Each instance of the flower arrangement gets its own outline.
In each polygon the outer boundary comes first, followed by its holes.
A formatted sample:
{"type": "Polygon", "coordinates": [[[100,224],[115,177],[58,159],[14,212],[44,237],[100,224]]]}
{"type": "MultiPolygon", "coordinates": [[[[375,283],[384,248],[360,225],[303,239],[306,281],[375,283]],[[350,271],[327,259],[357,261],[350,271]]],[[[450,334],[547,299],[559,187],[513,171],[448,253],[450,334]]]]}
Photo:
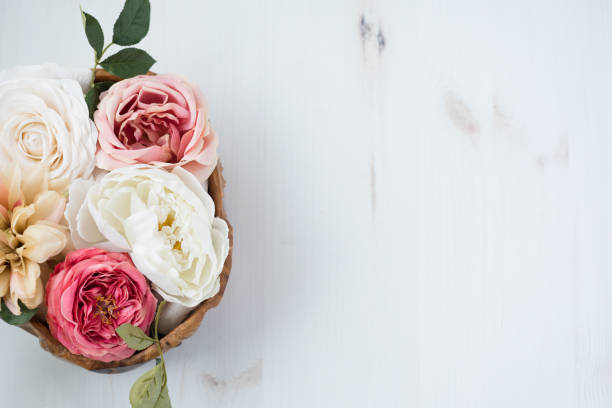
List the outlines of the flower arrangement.
{"type": "Polygon", "coordinates": [[[94,65],[90,73],[72,72],[51,64],[11,69],[0,73],[0,317],[7,323],[20,326],[39,337],[42,346],[54,354],[89,369],[110,369],[157,359],[154,367],[135,382],[129,396],[132,407],[170,407],[163,351],[177,345],[194,332],[207,310],[220,302],[231,264],[231,230],[222,207],[223,182],[217,155],[218,139],[209,122],[207,101],[197,87],[177,75],[155,75],[148,72],[155,60],[142,49],[130,47],[104,58],[112,45],[133,46],[149,32],[150,0],[127,0],[114,26],[112,42],[106,45],[100,24],[93,16],[81,11],[86,37],[94,52],[94,65]]]}

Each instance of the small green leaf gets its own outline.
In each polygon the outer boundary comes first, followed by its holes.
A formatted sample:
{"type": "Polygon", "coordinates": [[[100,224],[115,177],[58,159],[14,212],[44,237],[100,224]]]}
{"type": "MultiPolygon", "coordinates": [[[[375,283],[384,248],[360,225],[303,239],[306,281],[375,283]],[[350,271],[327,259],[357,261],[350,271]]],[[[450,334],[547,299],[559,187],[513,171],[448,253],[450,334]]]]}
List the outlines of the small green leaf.
{"type": "Polygon", "coordinates": [[[35,315],[39,308],[32,309],[28,309],[20,300],[18,303],[20,307],[21,313],[20,315],[15,315],[9,310],[4,301],[2,301],[0,312],[0,316],[3,320],[9,324],[14,325],[21,325],[27,323],[35,315]]]}
{"type": "Polygon", "coordinates": [[[118,76],[121,78],[128,78],[147,73],[151,67],[156,61],[147,53],[143,50],[136,48],[126,48],[100,62],[100,65],[110,73],[118,76]]]}
{"type": "Polygon", "coordinates": [[[100,92],[97,90],[95,86],[91,88],[90,88],[86,95],[85,96],[85,100],[88,108],[89,114],[90,119],[93,119],[93,115],[98,106],[100,92]]]}
{"type": "Polygon", "coordinates": [[[98,58],[102,55],[102,51],[104,46],[104,35],[101,27],[97,19],[89,14],[82,11],[82,8],[81,11],[85,32],[90,45],[95,51],[98,58]]]}
{"type": "Polygon", "coordinates": [[[85,96],[85,100],[88,107],[89,113],[90,118],[93,119],[93,115],[97,108],[99,101],[100,94],[110,88],[115,82],[109,81],[104,81],[100,82],[94,84],[94,85],[88,92],[85,96]]]}
{"type": "Polygon", "coordinates": [[[111,81],[103,81],[99,82],[96,82],[94,85],[95,88],[101,93],[109,89],[115,82],[111,81]]]}
{"type": "Polygon", "coordinates": [[[155,343],[155,340],[145,334],[143,330],[138,327],[132,325],[128,323],[125,323],[118,327],[116,331],[122,339],[126,341],[127,345],[131,348],[135,350],[142,350],[150,346],[155,343]]]}
{"type": "Polygon", "coordinates": [[[161,393],[156,405],[155,404],[154,408],[171,408],[171,402],[169,396],[167,384],[166,384],[162,389],[161,393]]]}
{"type": "Polygon", "coordinates": [[[167,382],[165,368],[165,364],[162,363],[157,365],[140,377],[133,385],[130,391],[129,398],[132,408],[166,408],[170,407],[167,389],[167,382]]]}
{"type": "Polygon", "coordinates": [[[132,45],[136,44],[144,38],[148,32],[150,19],[150,4],[149,0],[126,0],[124,7],[114,25],[113,38],[113,43],[124,46],[132,45]]]}

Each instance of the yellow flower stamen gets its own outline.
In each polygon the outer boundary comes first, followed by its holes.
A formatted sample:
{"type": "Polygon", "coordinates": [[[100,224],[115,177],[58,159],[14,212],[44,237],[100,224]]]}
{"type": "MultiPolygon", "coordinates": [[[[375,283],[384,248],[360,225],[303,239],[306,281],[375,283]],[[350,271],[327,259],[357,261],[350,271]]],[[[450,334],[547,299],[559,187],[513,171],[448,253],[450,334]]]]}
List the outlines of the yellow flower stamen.
{"type": "Polygon", "coordinates": [[[98,296],[96,299],[96,304],[97,310],[94,314],[94,316],[101,316],[101,319],[104,324],[112,324],[112,319],[116,318],[115,314],[116,303],[114,299],[109,297],[107,298],[103,296],[98,296]]]}
{"type": "Polygon", "coordinates": [[[158,223],[158,231],[161,231],[163,227],[171,227],[174,221],[174,217],[170,212],[166,218],[166,220],[162,223],[158,223]]]}

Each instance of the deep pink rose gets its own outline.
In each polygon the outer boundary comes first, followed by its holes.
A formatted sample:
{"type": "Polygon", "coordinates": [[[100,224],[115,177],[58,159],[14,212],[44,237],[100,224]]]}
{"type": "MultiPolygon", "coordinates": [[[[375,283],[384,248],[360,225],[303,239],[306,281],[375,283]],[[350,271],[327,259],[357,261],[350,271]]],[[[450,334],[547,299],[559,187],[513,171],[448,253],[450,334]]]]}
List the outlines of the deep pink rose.
{"type": "Polygon", "coordinates": [[[109,252],[95,248],[86,248],[69,253],[64,262],[57,265],[46,286],[47,321],[51,332],[71,353],[106,362],[124,359],[135,353],[114,330],[122,324],[129,323],[147,332],[155,314],[157,303],[144,277],[136,268],[127,254],[109,252]]]}
{"type": "Polygon", "coordinates": [[[96,156],[96,165],[100,168],[108,170],[139,163],[150,164],[170,170],[178,165],[194,174],[201,181],[207,179],[216,165],[218,139],[209,123],[207,102],[197,87],[174,75],[146,76],[142,75],[115,83],[110,89],[102,94],[94,119],[99,131],[99,144],[96,156]]]}

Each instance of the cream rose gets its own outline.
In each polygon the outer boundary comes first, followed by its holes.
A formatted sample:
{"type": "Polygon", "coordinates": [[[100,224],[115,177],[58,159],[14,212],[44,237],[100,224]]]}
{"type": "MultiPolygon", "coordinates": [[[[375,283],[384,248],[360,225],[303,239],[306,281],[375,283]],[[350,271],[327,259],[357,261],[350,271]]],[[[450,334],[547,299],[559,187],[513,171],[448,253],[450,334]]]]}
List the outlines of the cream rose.
{"type": "Polygon", "coordinates": [[[65,214],[70,226],[73,243],[78,248],[95,247],[118,252],[128,252],[137,267],[153,284],[153,289],[166,300],[191,308],[218,292],[220,284],[219,277],[229,250],[228,227],[224,220],[215,217],[215,207],[212,199],[193,175],[180,167],[175,168],[171,173],[148,165],[134,165],[113,170],[96,182],[88,180],[78,180],[71,185],[69,192],[69,202],[65,214]]]}
{"type": "Polygon", "coordinates": [[[45,166],[50,180],[88,178],[93,171],[97,137],[97,132],[94,123],[90,120],[81,85],[74,79],[61,77],[69,72],[50,64],[42,66],[18,67],[0,73],[0,171],[5,172],[15,164],[25,171],[39,165],[45,166]]]}

